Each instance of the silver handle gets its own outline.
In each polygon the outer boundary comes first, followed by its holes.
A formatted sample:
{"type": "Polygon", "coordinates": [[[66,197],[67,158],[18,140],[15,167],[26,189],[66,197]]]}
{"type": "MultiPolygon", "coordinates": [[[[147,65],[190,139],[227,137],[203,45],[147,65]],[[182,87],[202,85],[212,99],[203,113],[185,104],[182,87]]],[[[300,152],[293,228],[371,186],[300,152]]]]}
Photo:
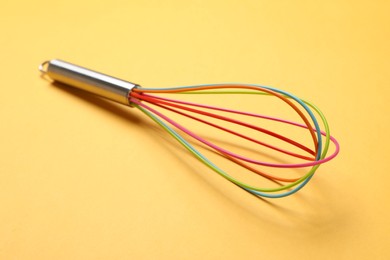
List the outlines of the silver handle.
{"type": "Polygon", "coordinates": [[[113,77],[91,70],[57,59],[52,59],[54,60],[47,61],[41,64],[39,70],[55,81],[57,81],[95,94],[100,96],[126,105],[130,105],[129,97],[131,90],[135,87],[139,87],[139,85],[113,77]]]}

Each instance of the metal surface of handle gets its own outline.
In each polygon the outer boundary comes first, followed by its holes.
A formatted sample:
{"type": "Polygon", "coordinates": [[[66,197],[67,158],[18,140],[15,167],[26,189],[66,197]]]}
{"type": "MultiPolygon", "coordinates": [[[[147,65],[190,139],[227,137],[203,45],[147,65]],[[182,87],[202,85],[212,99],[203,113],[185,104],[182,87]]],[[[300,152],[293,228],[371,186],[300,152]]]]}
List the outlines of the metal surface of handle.
{"type": "Polygon", "coordinates": [[[57,81],[95,94],[108,99],[127,105],[131,105],[129,99],[129,94],[133,88],[139,86],[139,85],[113,77],[91,70],[57,59],[52,59],[54,60],[47,61],[41,64],[39,68],[43,73],[55,81],[57,81]]]}

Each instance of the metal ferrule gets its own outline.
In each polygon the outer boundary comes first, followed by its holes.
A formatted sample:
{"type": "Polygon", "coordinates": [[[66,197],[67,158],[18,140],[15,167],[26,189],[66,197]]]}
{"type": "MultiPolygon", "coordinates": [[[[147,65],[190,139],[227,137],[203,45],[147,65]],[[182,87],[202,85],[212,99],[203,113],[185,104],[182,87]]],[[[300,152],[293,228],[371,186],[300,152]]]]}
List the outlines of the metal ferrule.
{"type": "Polygon", "coordinates": [[[139,86],[139,85],[113,77],[87,69],[58,59],[52,59],[54,60],[47,61],[41,64],[39,70],[55,81],[57,81],[81,89],[122,104],[131,105],[129,98],[130,93],[133,88],[139,86]]]}

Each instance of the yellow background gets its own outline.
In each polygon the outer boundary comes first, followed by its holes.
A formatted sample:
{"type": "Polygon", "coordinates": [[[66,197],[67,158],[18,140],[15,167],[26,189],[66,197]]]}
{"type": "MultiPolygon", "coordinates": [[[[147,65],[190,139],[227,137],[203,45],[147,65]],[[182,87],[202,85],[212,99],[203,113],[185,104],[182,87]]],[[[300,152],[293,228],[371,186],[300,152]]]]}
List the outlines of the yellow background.
{"type": "Polygon", "coordinates": [[[312,259],[389,259],[390,212],[389,207],[389,131],[390,6],[388,1],[262,1],[256,0],[212,1],[6,1],[0,4],[0,121],[0,259],[312,259]],[[341,153],[335,160],[321,167],[311,183],[296,195],[276,200],[258,200],[215,174],[180,149],[139,112],[75,92],[55,87],[40,77],[37,67],[43,60],[59,58],[151,87],[163,87],[203,83],[238,82],[265,84],[284,89],[312,101],[320,107],[327,116],[333,133],[341,143],[341,153]]]}

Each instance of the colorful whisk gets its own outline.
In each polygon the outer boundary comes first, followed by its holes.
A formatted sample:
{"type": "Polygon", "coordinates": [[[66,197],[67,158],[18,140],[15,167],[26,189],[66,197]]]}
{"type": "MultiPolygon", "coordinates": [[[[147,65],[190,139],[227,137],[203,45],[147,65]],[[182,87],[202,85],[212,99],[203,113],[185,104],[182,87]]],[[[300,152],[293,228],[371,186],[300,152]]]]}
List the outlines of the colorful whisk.
{"type": "Polygon", "coordinates": [[[321,164],[333,159],[339,153],[339,145],[336,139],[330,135],[329,125],[324,115],[316,106],[289,93],[275,88],[250,84],[220,84],[202,85],[167,88],[145,88],[133,83],[116,78],[56,59],[47,61],[40,65],[41,72],[53,80],[85,90],[109,99],[138,109],[148,116],[165,130],[194,156],[218,174],[245,190],[257,196],[272,198],[284,197],[295,193],[307,184],[321,164]],[[223,97],[227,95],[246,95],[251,94],[273,96],[291,107],[296,114],[301,118],[302,123],[259,114],[254,112],[242,111],[186,101],[182,101],[166,97],[165,94],[199,94],[219,95],[223,97]],[[192,131],[165,114],[175,114],[191,119],[245,141],[259,146],[259,152],[264,153],[268,150],[281,155],[295,158],[299,161],[294,163],[284,162],[272,162],[251,158],[224,148],[192,131]],[[219,167],[197,149],[189,137],[195,140],[197,144],[205,147],[239,166],[264,178],[277,183],[277,187],[268,188],[256,187],[238,179],[219,167]],[[314,144],[312,149],[293,139],[265,128],[260,125],[243,121],[236,116],[248,118],[275,122],[304,129],[314,144]],[[288,169],[297,168],[308,169],[299,177],[293,178],[267,173],[257,167],[269,169],[288,169]],[[232,127],[226,126],[226,122],[231,126],[235,125],[247,130],[256,131],[256,135],[245,134],[232,127]],[[275,145],[266,140],[259,140],[259,134],[265,139],[274,139],[285,145],[275,145]],[[332,154],[327,156],[331,141],[334,146],[332,154]],[[286,144],[294,148],[295,150],[285,148],[286,144]],[[318,118],[322,122],[323,130],[321,130],[318,118]],[[164,96],[155,96],[156,93],[164,94],[164,96]]]}

